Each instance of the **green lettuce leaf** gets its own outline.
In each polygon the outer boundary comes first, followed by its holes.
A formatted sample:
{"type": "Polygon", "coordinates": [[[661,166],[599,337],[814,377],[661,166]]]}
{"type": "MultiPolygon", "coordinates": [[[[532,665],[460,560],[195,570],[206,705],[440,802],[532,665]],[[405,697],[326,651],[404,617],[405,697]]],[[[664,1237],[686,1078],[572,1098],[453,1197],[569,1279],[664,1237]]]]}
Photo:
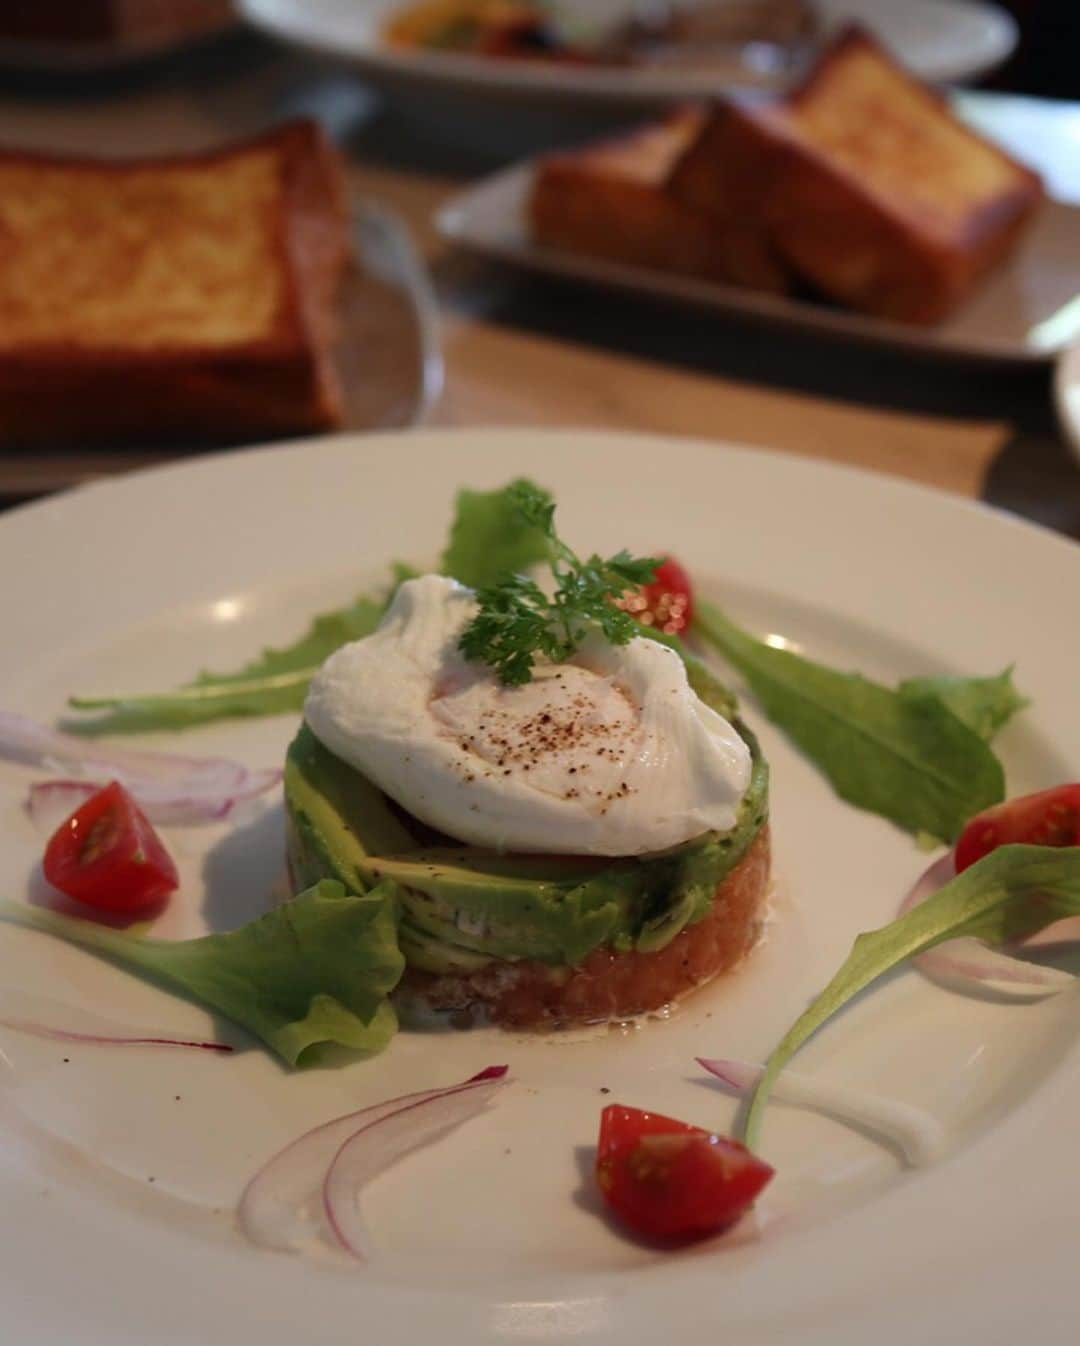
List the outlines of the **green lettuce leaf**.
{"type": "MultiPolygon", "coordinates": [[[[742,673],[768,715],[825,774],[839,796],[855,806],[882,815],[909,831],[953,841],[973,814],[1004,799],[1005,783],[1002,766],[978,731],[953,710],[941,693],[940,680],[921,680],[900,693],[856,674],[843,673],[750,637],[713,606],[700,602],[695,609],[694,632],[719,650],[742,673]]],[[[967,718],[999,718],[1005,699],[999,688],[992,699],[984,689],[962,691],[959,684],[949,692],[954,704],[961,704],[967,718]]],[[[976,685],[994,680],[971,680],[976,685]]]]}
{"type": "Polygon", "coordinates": [[[345,643],[372,634],[385,608],[384,600],[360,596],[347,607],[318,615],[302,638],[282,649],[268,649],[236,673],[203,672],[195,681],[173,692],[106,696],[71,696],[68,704],[75,710],[109,712],[91,721],[76,721],[67,727],[84,734],[125,733],[184,728],[226,717],[262,716],[297,711],[302,708],[310,678],[330,654],[345,643]]]}
{"type": "Polygon", "coordinates": [[[1031,703],[1016,690],[1010,667],[998,675],[987,677],[938,676],[909,679],[899,683],[898,691],[901,696],[916,700],[929,695],[937,698],[956,716],[987,742],[1017,713],[1031,703]]]}
{"type": "Polygon", "coordinates": [[[900,963],[952,938],[971,936],[996,945],[1034,933],[1060,919],[1080,913],[1080,847],[1059,848],[1024,845],[1001,846],[954,878],[922,903],[883,928],[859,935],[846,962],[773,1050],[752,1099],[744,1127],[746,1144],[755,1145],[762,1115],[776,1077],[799,1048],[846,1003],[900,963]]]}
{"type": "Polygon", "coordinates": [[[397,888],[386,880],[362,896],[347,893],[342,884],[326,879],[276,909],[234,931],[183,941],[168,941],[132,935],[24,903],[0,902],[0,919],[56,935],[204,1005],[254,1033],[291,1067],[304,1063],[319,1045],[332,1043],[369,1053],[381,1052],[397,1029],[396,1015],[387,997],[402,975],[405,963],[397,942],[397,888]]]}
{"type": "Polygon", "coordinates": [[[441,572],[472,588],[484,587],[547,559],[549,555],[549,539],[541,527],[524,522],[513,492],[520,485],[536,489],[527,479],[519,479],[506,487],[490,492],[463,490],[457,494],[454,520],[440,566],[441,572]]]}

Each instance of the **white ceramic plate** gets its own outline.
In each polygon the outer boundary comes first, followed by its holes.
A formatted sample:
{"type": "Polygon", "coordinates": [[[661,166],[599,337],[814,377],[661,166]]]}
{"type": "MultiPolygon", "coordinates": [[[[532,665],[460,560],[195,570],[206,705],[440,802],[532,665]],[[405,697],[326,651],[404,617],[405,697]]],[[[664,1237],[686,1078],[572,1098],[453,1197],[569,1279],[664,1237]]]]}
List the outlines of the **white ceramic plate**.
{"type": "MultiPolygon", "coordinates": [[[[381,37],[386,20],[406,0],[240,0],[239,9],[248,20],[278,37],[355,63],[374,79],[393,82],[416,80],[454,87],[464,94],[522,99],[553,99],[561,103],[608,101],[621,104],[710,95],[732,82],[760,82],[761,74],[748,69],[735,81],[712,72],[585,68],[492,60],[451,53],[396,50],[381,37]]],[[[967,79],[1004,61],[1016,45],[1016,24],[1000,7],[978,0],[818,0],[817,6],[828,29],[856,19],[878,35],[915,74],[929,81],[967,79]]],[[[576,4],[565,0],[565,10],[616,16],[633,8],[629,0],[593,0],[576,4]]]]}
{"type": "Polygon", "coordinates": [[[919,351],[937,357],[1012,363],[1044,363],[1080,334],[1080,206],[1047,200],[1013,257],[992,274],[961,309],[936,327],[926,327],[875,318],[810,300],[774,295],[634,267],[536,244],[530,236],[527,207],[534,169],[528,162],[495,173],[446,202],[437,215],[438,228],[449,241],[483,256],[539,273],[653,298],[680,307],[735,316],[763,324],[848,338],[890,348],[919,351]]]}
{"type": "MultiPolygon", "coordinates": [[[[71,1046],[0,1032],[5,1142],[0,1155],[0,1336],[21,1346],[134,1346],[229,1342],[233,1346],[320,1346],[360,1339],[401,1346],[551,1341],[850,1346],[1014,1340],[1036,1324],[1043,1342],[1075,1342],[1080,1321],[1075,1291],[1075,1121],[1080,1105],[1076,996],[1028,1006],[950,994],[908,970],[840,1017],[799,1059],[803,1071],[886,1092],[929,1110],[947,1126],[951,1152],[934,1168],[908,1173],[887,1149],[818,1116],[774,1106],[762,1145],[780,1173],[754,1217],[729,1238],[668,1255],[629,1243],[599,1215],[589,1171],[600,1106],[616,1099],[727,1129],[735,1107],[693,1067],[699,1052],[760,1057],[841,960],[857,930],[884,923],[927,858],[895,828],[843,805],[747,702],[772,762],[777,898],[766,941],[744,967],[661,1022],[579,1038],[524,1038],[492,1031],[400,1034],[380,1059],[291,1075],[232,1029],[237,1056],[71,1046]],[[408,1089],[457,1080],[492,1061],[508,1061],[517,1082],[494,1109],[380,1178],[366,1200],[379,1254],[363,1269],[330,1254],[281,1256],[247,1247],[233,1229],[231,1209],[253,1167],[289,1137],[323,1118],[408,1089]]],[[[564,533],[584,547],[675,547],[704,588],[753,628],[782,635],[819,657],[890,681],[913,673],[993,671],[1012,661],[1032,705],[999,740],[1013,792],[1080,776],[1080,636],[1060,601],[1080,580],[1080,550],[1065,540],[971,504],[877,476],[717,444],[607,434],[471,431],[342,438],[219,456],[86,488],[0,519],[0,567],[12,578],[2,598],[1,705],[52,719],[70,690],[170,687],[204,666],[228,667],[300,630],[311,614],[381,580],[392,558],[433,558],[441,546],[451,495],[460,483],[487,488],[527,471],[558,491],[564,533]]],[[[280,803],[234,826],[170,832],[184,883],[162,923],[170,935],[237,924],[264,906],[283,869],[280,803]]],[[[1,980],[126,1023],[205,1034],[213,1027],[204,1012],[41,934],[0,926],[1,980]]],[[[20,897],[32,882],[41,845],[19,807],[27,769],[6,765],[0,773],[0,890],[20,897]]],[[[278,762],[296,723],[286,717],[202,728],[182,740],[188,749],[230,752],[256,765],[278,762]]]]}

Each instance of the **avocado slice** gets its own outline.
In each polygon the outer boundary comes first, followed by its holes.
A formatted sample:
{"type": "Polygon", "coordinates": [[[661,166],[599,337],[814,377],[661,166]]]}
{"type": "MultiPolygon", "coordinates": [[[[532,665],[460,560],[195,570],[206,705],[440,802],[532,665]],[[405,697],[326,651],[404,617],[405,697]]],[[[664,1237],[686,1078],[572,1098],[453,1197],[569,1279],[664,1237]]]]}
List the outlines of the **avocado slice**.
{"type": "Polygon", "coordinates": [[[408,963],[436,973],[468,973],[493,960],[536,960],[553,966],[578,965],[595,947],[656,951],[708,912],[716,887],[749,849],[768,816],[768,770],[754,735],[735,717],[735,698],[698,659],[684,654],[691,686],[704,701],[733,722],[751,750],[754,771],[735,828],[724,834],[710,833],[660,854],[626,859],[496,854],[472,847],[428,844],[427,829],[395,808],[366,778],[328,751],[304,725],[288,751],[285,774],[289,861],[294,884],[307,885],[325,876],[337,879],[352,891],[363,892],[385,877],[395,880],[401,892],[399,940],[408,963]]]}

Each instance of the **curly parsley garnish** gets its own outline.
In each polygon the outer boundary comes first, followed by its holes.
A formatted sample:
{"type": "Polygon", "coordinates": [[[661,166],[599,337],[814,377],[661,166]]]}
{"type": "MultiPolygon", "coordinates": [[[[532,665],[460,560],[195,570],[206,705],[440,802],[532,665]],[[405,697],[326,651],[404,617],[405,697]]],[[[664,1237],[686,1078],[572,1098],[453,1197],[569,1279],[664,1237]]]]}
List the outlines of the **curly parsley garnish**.
{"type": "Polygon", "coordinates": [[[504,684],[515,686],[530,682],[538,655],[555,662],[566,662],[592,631],[598,630],[612,645],[624,645],[642,631],[636,620],[613,603],[628,590],[651,582],[660,560],[632,557],[625,549],[606,559],[594,554],[584,561],[558,536],[554,524],[555,502],[550,494],[526,479],[518,479],[506,491],[525,524],[539,529],[548,540],[548,562],[557,585],[550,598],[532,579],[517,573],[476,591],[480,610],[459,638],[459,648],[468,659],[489,664],[504,684]]]}

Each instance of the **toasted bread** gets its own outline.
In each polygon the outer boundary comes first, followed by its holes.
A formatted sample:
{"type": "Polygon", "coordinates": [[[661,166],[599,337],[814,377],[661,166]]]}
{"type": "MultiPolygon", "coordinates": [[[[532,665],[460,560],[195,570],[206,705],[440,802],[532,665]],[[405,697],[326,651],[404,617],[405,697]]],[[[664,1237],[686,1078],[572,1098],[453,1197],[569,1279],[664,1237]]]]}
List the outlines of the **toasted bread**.
{"type": "Polygon", "coordinates": [[[727,102],[717,107],[672,172],[669,190],[688,208],[750,221],[802,279],[836,300],[874,315],[920,323],[937,322],[963,301],[982,275],[1012,248],[1043,194],[1038,176],[958,121],[942,98],[910,77],[866,33],[851,27],[835,42],[800,89],[781,101],[757,103],[727,102]]]}
{"type": "Polygon", "coordinates": [[[721,219],[675,198],[667,190],[669,175],[702,129],[706,114],[699,108],[683,108],[671,114],[664,122],[573,152],[554,154],[541,160],[534,177],[529,204],[529,219],[533,237],[543,245],[641,267],[774,291],[785,289],[784,274],[761,237],[725,211],[721,219]]]}
{"type": "Polygon", "coordinates": [[[330,428],[341,420],[341,395],[332,361],[334,295],[349,253],[344,194],[337,158],[314,123],[296,122],[239,146],[204,155],[145,162],[89,161],[0,152],[0,440],[7,443],[173,438],[224,439],[330,428]]]}

